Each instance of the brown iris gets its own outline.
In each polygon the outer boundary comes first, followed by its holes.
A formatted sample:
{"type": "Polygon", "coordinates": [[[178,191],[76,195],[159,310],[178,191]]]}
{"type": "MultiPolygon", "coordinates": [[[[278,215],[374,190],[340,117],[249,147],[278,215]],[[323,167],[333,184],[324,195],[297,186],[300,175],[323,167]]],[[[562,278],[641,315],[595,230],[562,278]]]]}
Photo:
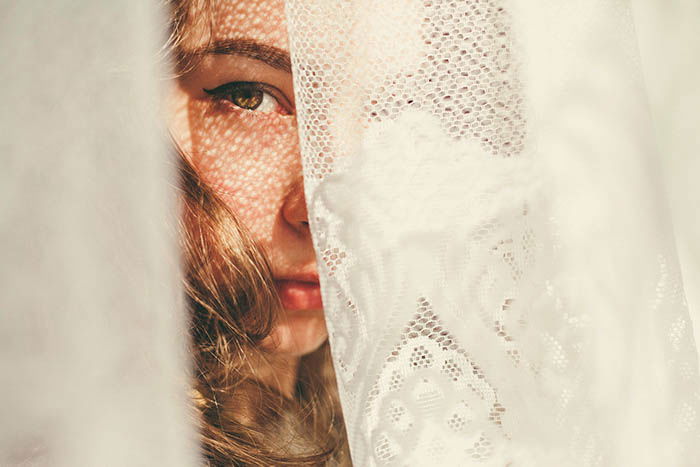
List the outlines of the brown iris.
{"type": "Polygon", "coordinates": [[[205,92],[218,98],[226,100],[243,109],[250,110],[256,110],[263,102],[265,93],[259,83],[245,82],[231,82],[212,90],[203,89],[205,92]]]}
{"type": "Polygon", "coordinates": [[[249,110],[256,110],[262,103],[264,94],[262,90],[249,86],[242,86],[238,88],[230,90],[229,100],[234,104],[242,108],[249,110]]]}

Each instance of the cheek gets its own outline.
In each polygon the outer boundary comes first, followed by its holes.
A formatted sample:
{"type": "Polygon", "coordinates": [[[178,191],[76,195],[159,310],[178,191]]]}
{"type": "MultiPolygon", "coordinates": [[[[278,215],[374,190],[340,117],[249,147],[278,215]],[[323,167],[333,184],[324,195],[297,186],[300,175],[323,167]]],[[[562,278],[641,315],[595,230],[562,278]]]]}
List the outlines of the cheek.
{"type": "Polygon", "coordinates": [[[291,117],[277,114],[232,110],[208,100],[191,100],[188,114],[191,139],[191,152],[192,162],[202,178],[227,204],[260,243],[264,243],[270,240],[273,225],[291,185],[301,174],[295,120],[291,117]]]}

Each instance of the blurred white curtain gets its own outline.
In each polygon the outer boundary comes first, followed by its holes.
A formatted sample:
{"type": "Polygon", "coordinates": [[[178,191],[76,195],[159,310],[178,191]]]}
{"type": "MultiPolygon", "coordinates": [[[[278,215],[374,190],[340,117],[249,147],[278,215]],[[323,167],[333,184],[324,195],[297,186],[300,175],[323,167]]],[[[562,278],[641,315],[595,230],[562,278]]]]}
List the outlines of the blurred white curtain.
{"type": "MultiPolygon", "coordinates": [[[[692,466],[700,459],[699,391],[697,353],[676,250],[672,217],[694,218],[697,205],[684,201],[673,214],[666,199],[667,182],[698,163],[689,159],[698,127],[676,128],[686,124],[663,94],[648,91],[645,81],[671,90],[673,79],[654,72],[653,61],[672,41],[653,42],[659,31],[675,27],[670,19],[647,15],[652,10],[664,11],[666,1],[636,10],[645,35],[640,39],[630,2],[615,0],[355,0],[287,0],[287,4],[307,202],[318,260],[329,332],[353,460],[356,465],[692,466]],[[657,30],[654,21],[668,21],[657,30]]],[[[692,256],[694,221],[686,221],[677,232],[692,256]]],[[[685,62],[677,60],[673,68],[682,76],[685,62]]],[[[698,95],[689,76],[678,77],[698,95]]],[[[669,194],[678,201],[683,190],[674,187],[669,194]]]]}
{"type": "Polygon", "coordinates": [[[669,198],[687,298],[696,333],[700,322],[700,214],[700,136],[700,52],[700,3],[695,0],[633,0],[633,5],[648,92],[669,198]]]}
{"type": "Polygon", "coordinates": [[[174,234],[176,216],[173,169],[157,121],[157,106],[162,91],[158,78],[158,52],[165,30],[154,1],[97,2],[91,1],[24,2],[4,0],[0,7],[0,210],[0,466],[176,466],[197,465],[195,435],[186,407],[187,381],[185,322],[177,279],[178,257],[174,234]]]}

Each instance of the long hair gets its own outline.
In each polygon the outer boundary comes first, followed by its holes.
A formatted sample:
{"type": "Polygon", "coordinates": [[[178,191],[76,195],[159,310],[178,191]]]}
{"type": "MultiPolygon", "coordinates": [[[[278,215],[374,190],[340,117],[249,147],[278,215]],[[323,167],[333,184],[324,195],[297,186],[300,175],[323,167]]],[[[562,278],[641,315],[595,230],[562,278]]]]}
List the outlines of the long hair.
{"type": "MultiPolygon", "coordinates": [[[[267,257],[228,208],[204,182],[182,152],[178,151],[182,204],[180,230],[186,296],[190,317],[191,346],[194,364],[192,400],[197,410],[203,456],[211,466],[238,465],[343,465],[349,463],[344,427],[340,413],[336,384],[327,343],[301,360],[295,394],[292,400],[259,380],[258,375],[277,371],[285,362],[260,348],[260,342],[270,333],[281,308],[267,257]]],[[[171,46],[176,47],[185,31],[190,5],[180,0],[172,2],[171,46]]]]}

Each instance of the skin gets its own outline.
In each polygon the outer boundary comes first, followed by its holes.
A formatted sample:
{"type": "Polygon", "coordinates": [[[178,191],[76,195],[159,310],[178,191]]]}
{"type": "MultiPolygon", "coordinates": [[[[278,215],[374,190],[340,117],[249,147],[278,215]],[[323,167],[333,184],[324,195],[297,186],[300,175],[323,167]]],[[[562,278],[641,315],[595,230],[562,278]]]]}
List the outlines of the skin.
{"type": "MultiPolygon", "coordinates": [[[[303,276],[312,278],[317,275],[315,256],[309,229],[304,194],[291,73],[289,69],[288,46],[283,0],[258,0],[222,1],[212,4],[212,43],[220,46],[203,50],[208,44],[206,35],[192,30],[182,48],[184,52],[201,56],[197,66],[180,77],[173,87],[168,100],[171,132],[202,178],[220,196],[268,255],[275,279],[303,276]],[[263,94],[255,90],[253,99],[245,99],[252,91],[239,88],[213,95],[204,90],[221,89],[222,85],[241,82],[264,83],[263,94]],[[256,109],[242,108],[239,104],[260,103],[256,109]]],[[[286,309],[272,333],[263,344],[268,351],[275,354],[278,364],[274,371],[275,384],[286,394],[292,391],[299,358],[317,349],[328,338],[322,308],[316,305],[313,309],[286,309]]]]}

